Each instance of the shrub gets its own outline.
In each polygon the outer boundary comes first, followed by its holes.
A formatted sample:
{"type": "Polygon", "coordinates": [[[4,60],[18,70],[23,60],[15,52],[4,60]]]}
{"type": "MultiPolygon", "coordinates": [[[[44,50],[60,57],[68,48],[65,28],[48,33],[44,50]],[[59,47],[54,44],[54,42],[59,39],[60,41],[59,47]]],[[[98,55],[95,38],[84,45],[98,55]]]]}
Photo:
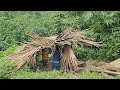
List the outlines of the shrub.
{"type": "Polygon", "coordinates": [[[1,58],[0,59],[0,79],[6,79],[10,78],[13,73],[12,71],[15,67],[14,63],[11,63],[11,61],[9,61],[7,57],[3,57],[1,58]]]}

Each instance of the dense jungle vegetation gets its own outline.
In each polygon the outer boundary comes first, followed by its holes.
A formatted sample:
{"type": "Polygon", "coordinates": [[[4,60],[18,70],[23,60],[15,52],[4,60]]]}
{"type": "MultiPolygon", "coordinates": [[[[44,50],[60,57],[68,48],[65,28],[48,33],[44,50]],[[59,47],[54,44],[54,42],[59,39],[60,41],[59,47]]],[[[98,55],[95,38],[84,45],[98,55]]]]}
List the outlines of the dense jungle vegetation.
{"type": "MultiPolygon", "coordinates": [[[[18,47],[23,43],[30,40],[30,38],[25,34],[28,32],[34,32],[40,35],[41,36],[50,36],[55,35],[61,32],[66,28],[68,27],[72,27],[79,30],[85,30],[87,36],[94,39],[94,41],[101,42],[102,42],[103,46],[103,47],[98,49],[93,47],[87,47],[83,45],[80,46],[74,49],[76,55],[78,59],[83,60],[100,60],[108,62],[114,60],[118,58],[120,58],[120,12],[118,11],[0,11],[0,73],[1,73],[0,77],[3,78],[7,78],[11,75],[10,74],[4,75],[4,73],[9,71],[9,69],[13,68],[6,64],[6,57],[11,53],[18,47]]],[[[31,72],[20,71],[18,74],[18,78],[20,73],[25,73],[26,74],[31,72]]],[[[46,77],[50,78],[52,77],[46,76],[42,77],[42,75],[46,75],[44,74],[46,73],[42,72],[41,76],[42,78],[46,77]]],[[[57,75],[57,72],[50,72],[48,73],[57,75]]],[[[10,78],[15,78],[14,75],[10,78]]],[[[99,78],[103,77],[98,75],[99,77],[97,78],[99,78]]],[[[38,74],[39,73],[36,73],[36,78],[38,74]]],[[[58,72],[59,73],[61,74],[61,72],[58,72]]],[[[89,73],[89,71],[86,72],[89,73]]],[[[24,78],[26,77],[21,77],[24,78]]]]}

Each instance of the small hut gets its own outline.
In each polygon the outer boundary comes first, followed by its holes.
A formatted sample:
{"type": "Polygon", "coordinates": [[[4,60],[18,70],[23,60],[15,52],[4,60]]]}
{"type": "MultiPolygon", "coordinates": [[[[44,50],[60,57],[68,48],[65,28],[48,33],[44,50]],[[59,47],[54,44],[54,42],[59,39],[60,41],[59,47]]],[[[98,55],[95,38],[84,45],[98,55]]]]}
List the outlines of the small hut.
{"type": "MultiPolygon", "coordinates": [[[[57,36],[45,37],[43,37],[39,36],[34,33],[29,33],[28,35],[34,40],[31,42],[29,42],[26,44],[17,49],[15,52],[10,55],[10,59],[16,62],[17,67],[17,71],[18,70],[25,67],[25,66],[29,66],[30,64],[34,69],[37,64],[37,58],[36,60],[37,55],[37,52],[41,51],[39,50],[43,50],[47,48],[48,48],[52,50],[56,47],[59,49],[59,54],[58,56],[60,59],[60,69],[61,69],[66,72],[73,72],[78,69],[78,64],[79,62],[74,53],[72,49],[72,45],[74,44],[78,44],[82,43],[86,45],[89,45],[94,46],[98,48],[102,46],[99,42],[95,42],[91,39],[86,37],[84,34],[86,32],[82,31],[79,31],[72,28],[68,28],[66,29],[61,33],[57,36]]],[[[52,52],[51,58],[54,58],[54,54],[58,52],[52,52]]],[[[50,63],[54,65],[52,66],[56,66],[53,64],[53,62],[50,63]]]]}

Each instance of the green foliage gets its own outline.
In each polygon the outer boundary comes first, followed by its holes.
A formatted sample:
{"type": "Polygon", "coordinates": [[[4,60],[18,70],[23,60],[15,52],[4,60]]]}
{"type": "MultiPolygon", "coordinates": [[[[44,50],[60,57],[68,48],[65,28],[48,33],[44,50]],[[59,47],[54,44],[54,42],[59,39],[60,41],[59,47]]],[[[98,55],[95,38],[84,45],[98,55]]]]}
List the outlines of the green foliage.
{"type": "Polygon", "coordinates": [[[116,78],[119,79],[120,79],[120,75],[117,75],[116,78]]]}
{"type": "Polygon", "coordinates": [[[81,27],[81,29],[88,29],[86,35],[89,37],[95,39],[93,40],[99,42],[99,41],[103,43],[103,47],[100,49],[93,48],[89,47],[80,46],[79,48],[75,49],[77,51],[75,51],[77,55],[77,57],[84,60],[84,59],[88,60],[89,59],[102,60],[109,61],[114,60],[118,58],[120,58],[120,39],[119,41],[120,35],[120,26],[119,28],[120,20],[120,12],[118,11],[88,11],[84,12],[81,16],[79,23],[81,27]]]}
{"type": "Polygon", "coordinates": [[[15,68],[15,64],[8,59],[8,55],[12,53],[14,50],[15,52],[15,49],[19,46],[15,45],[11,45],[13,46],[8,48],[4,51],[0,51],[0,78],[3,79],[7,79],[11,77],[11,74],[12,76],[14,72],[13,71],[15,68]]]}
{"type": "Polygon", "coordinates": [[[16,45],[11,45],[13,46],[8,48],[4,51],[0,51],[0,57],[6,57],[7,56],[16,50],[17,47],[18,49],[18,46],[16,45]]]}
{"type": "Polygon", "coordinates": [[[3,57],[1,58],[0,59],[0,79],[6,79],[10,78],[13,73],[12,71],[15,67],[14,63],[13,63],[10,61],[9,60],[7,57],[3,57]]]}
{"type": "Polygon", "coordinates": [[[87,70],[83,72],[82,72],[79,77],[81,79],[104,79],[105,78],[102,74],[94,72],[89,72],[91,71],[87,70]]]}
{"type": "Polygon", "coordinates": [[[120,12],[116,11],[102,11],[100,12],[92,12],[92,14],[93,14],[89,20],[86,21],[89,21],[87,22],[92,21],[89,27],[88,36],[93,37],[91,38],[95,38],[95,41],[101,41],[103,43],[103,47],[99,50],[96,50],[95,54],[97,52],[99,56],[96,55],[96,59],[103,59],[109,61],[116,59],[120,57],[120,50],[119,52],[120,46],[120,39],[119,41],[120,33],[119,23],[120,17],[120,12]]]}
{"type": "Polygon", "coordinates": [[[98,51],[98,50],[91,47],[86,47],[86,46],[83,46],[83,45],[77,48],[76,47],[74,51],[75,51],[75,53],[78,59],[80,59],[80,60],[91,60],[91,59],[96,60],[96,57],[99,56],[98,51]],[[97,52],[96,51],[97,51],[97,52]],[[96,53],[95,52],[96,52],[96,53]]]}

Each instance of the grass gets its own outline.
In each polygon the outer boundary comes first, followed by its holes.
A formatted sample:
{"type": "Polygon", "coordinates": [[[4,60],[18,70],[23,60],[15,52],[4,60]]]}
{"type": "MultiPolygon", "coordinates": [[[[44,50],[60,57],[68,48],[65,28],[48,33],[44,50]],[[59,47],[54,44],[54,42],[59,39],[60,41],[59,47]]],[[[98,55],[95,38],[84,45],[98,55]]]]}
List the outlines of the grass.
{"type": "Polygon", "coordinates": [[[33,72],[21,71],[17,72],[16,74],[11,77],[11,79],[61,79],[74,78],[78,78],[76,76],[71,74],[63,73],[61,71],[57,71],[53,70],[54,71],[44,72],[39,72],[41,71],[37,72],[33,72]]]}
{"type": "MultiPolygon", "coordinates": [[[[74,75],[70,73],[66,73],[62,71],[56,71],[56,70],[45,72],[46,71],[42,72],[44,71],[39,71],[35,72],[31,71],[22,70],[20,71],[19,71],[10,77],[10,79],[105,79],[105,78],[102,74],[95,72],[91,72],[88,70],[85,71],[78,75],[74,75]]],[[[120,75],[115,77],[118,79],[120,79],[120,75]]]]}
{"type": "Polygon", "coordinates": [[[15,51],[18,46],[16,45],[11,46],[10,48],[6,48],[8,49],[4,51],[0,51],[0,57],[5,57],[12,53],[14,51],[15,51]]]}
{"type": "Polygon", "coordinates": [[[24,71],[20,71],[16,73],[13,75],[12,75],[11,79],[103,79],[104,77],[100,74],[93,72],[92,74],[90,71],[86,71],[79,75],[74,75],[70,73],[65,73],[61,71],[52,70],[54,71],[42,72],[40,71],[36,72],[24,71]]]}
{"type": "Polygon", "coordinates": [[[104,79],[104,76],[102,74],[95,72],[90,72],[89,70],[85,70],[87,71],[82,72],[79,77],[81,79],[104,79]]]}
{"type": "Polygon", "coordinates": [[[120,79],[120,75],[118,75],[117,74],[116,79],[120,79]]]}

